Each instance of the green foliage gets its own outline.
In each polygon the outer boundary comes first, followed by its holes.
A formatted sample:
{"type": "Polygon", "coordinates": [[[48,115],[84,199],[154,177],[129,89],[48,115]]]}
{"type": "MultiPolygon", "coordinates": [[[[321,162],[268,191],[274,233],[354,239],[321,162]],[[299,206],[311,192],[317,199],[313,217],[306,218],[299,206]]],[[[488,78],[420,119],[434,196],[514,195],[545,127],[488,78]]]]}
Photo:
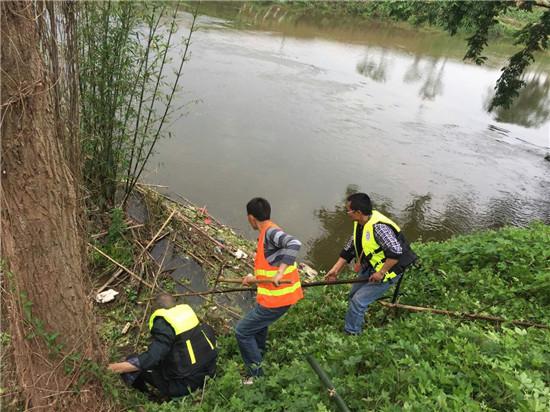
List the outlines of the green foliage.
{"type": "MultiPolygon", "coordinates": [[[[110,217],[111,221],[105,241],[103,244],[98,243],[97,247],[104,251],[108,255],[118,262],[126,266],[132,263],[134,256],[133,244],[124,236],[124,233],[127,229],[127,225],[124,219],[125,217],[123,210],[119,208],[115,208],[111,210],[110,217]]],[[[93,251],[91,257],[92,265],[97,269],[105,267],[110,267],[111,262],[96,251],[93,251]]]]}
{"type": "Polygon", "coordinates": [[[496,94],[491,103],[490,110],[501,106],[507,108],[511,106],[512,99],[519,95],[519,91],[527,83],[520,77],[529,65],[535,61],[534,53],[548,49],[548,38],[550,35],[550,10],[543,14],[540,20],[535,23],[530,23],[516,33],[516,44],[521,44],[524,48],[511,57],[508,66],[502,69],[502,73],[500,77],[497,81],[496,90],[496,94]]]}
{"type": "MultiPolygon", "coordinates": [[[[206,390],[182,399],[160,405],[146,404],[145,409],[165,412],[186,410],[207,411],[320,411],[337,410],[335,405],[306,361],[305,354],[312,353],[328,375],[351,410],[394,411],[453,410],[484,411],[512,410],[523,411],[547,411],[550,407],[550,331],[541,329],[526,329],[483,322],[462,321],[443,316],[402,312],[385,325],[379,325],[386,309],[374,304],[367,314],[367,327],[361,336],[347,336],[342,332],[348,286],[333,286],[307,289],[305,298],[271,328],[264,368],[266,375],[251,386],[241,386],[242,361],[233,335],[222,336],[219,340],[220,355],[218,377],[206,383],[206,390]]],[[[422,265],[410,271],[404,281],[402,303],[492,314],[511,319],[528,319],[550,325],[550,241],[550,226],[535,222],[527,229],[509,228],[453,238],[449,241],[413,245],[421,257],[422,265]]]]}
{"type": "Polygon", "coordinates": [[[174,34],[177,30],[176,20],[178,5],[173,8],[167,3],[153,2],[136,3],[127,1],[111,2],[81,2],[79,18],[79,62],[81,109],[80,125],[83,151],[85,156],[84,175],[87,187],[98,206],[103,210],[113,207],[117,187],[121,180],[126,179],[125,196],[129,193],[141,174],[159,138],[163,136],[163,127],[170,114],[172,98],[177,89],[183,63],[186,59],[190,36],[184,40],[179,69],[170,81],[166,70],[170,52],[177,46],[174,34]]]}
{"type": "Polygon", "coordinates": [[[23,310],[24,320],[29,327],[29,331],[24,338],[31,339],[39,338],[45,343],[48,348],[50,355],[59,355],[64,346],[62,343],[58,343],[57,340],[60,332],[52,331],[47,331],[42,320],[39,318],[33,315],[32,310],[33,303],[29,300],[26,292],[20,292],[20,303],[23,310]]]}

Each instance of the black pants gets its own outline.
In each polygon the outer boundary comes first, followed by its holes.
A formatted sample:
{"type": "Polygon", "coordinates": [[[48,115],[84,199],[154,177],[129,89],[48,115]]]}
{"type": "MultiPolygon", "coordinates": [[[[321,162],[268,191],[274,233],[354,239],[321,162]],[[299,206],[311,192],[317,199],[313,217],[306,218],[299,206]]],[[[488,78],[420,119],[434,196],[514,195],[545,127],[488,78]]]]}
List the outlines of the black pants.
{"type": "Polygon", "coordinates": [[[203,387],[206,376],[214,377],[216,369],[216,357],[214,359],[206,363],[189,376],[179,379],[166,379],[160,370],[156,369],[141,372],[131,386],[145,393],[150,393],[146,385],[149,384],[156,388],[160,392],[163,397],[174,398],[184,396],[195,390],[203,387]]]}

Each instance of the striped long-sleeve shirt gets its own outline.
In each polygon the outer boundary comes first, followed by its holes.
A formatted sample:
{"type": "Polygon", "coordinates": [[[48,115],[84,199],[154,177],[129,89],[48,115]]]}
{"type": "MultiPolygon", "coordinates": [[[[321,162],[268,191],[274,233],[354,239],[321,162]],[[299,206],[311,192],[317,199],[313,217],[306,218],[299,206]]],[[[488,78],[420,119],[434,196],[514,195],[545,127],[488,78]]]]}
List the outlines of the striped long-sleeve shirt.
{"type": "Polygon", "coordinates": [[[276,267],[283,263],[291,265],[295,262],[302,244],[298,239],[286,233],[281,228],[271,228],[266,231],[264,242],[264,255],[269,264],[276,267]]]}

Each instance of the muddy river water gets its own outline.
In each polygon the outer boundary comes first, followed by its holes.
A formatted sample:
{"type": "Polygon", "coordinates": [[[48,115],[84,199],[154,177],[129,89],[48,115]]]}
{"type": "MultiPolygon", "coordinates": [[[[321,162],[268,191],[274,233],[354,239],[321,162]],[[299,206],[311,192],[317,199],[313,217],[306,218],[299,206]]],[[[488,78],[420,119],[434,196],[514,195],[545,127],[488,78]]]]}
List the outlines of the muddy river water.
{"type": "MultiPolygon", "coordinates": [[[[210,12],[198,18],[200,29],[193,34],[191,61],[186,64],[177,106],[183,106],[168,128],[172,137],[161,142],[144,180],[169,186],[172,191],[181,193],[251,239],[255,233],[247,226],[245,204],[252,196],[265,196],[272,204],[274,220],[304,242],[303,256],[322,269],[332,264],[352,227],[342,206],[346,193],[356,190],[369,192],[377,208],[392,216],[412,239],[444,239],[453,235],[506,224],[525,225],[536,218],[550,224],[550,162],[544,159],[550,145],[550,60],[547,55],[527,74],[527,88],[513,109],[488,113],[486,109],[499,69],[510,49],[504,46],[490,49],[488,66],[478,66],[462,61],[465,41],[437,33],[395,27],[373,22],[342,22],[335,24],[319,19],[293,19],[281,13],[232,8],[231,12],[210,12]]],[[[179,35],[186,36],[191,16],[181,13],[179,35]]]]}

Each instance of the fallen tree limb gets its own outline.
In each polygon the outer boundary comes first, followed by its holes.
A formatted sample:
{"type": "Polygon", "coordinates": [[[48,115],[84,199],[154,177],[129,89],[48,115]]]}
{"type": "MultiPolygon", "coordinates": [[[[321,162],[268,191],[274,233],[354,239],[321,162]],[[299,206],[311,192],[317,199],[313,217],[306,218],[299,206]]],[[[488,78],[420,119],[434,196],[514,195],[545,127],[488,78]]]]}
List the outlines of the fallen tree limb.
{"type": "Polygon", "coordinates": [[[433,313],[455,317],[479,320],[484,320],[501,323],[511,323],[519,326],[540,328],[543,329],[550,329],[548,325],[526,321],[516,320],[509,320],[495,316],[472,313],[465,313],[432,308],[422,307],[382,301],[378,301],[382,306],[390,308],[399,308],[414,312],[433,313]]]}
{"type": "MultiPolygon", "coordinates": [[[[206,291],[191,293],[175,294],[174,297],[197,296],[201,295],[220,294],[226,293],[239,292],[256,291],[256,288],[248,287],[242,287],[238,288],[212,289],[206,291]]],[[[346,284],[361,283],[367,283],[369,279],[351,279],[347,280],[325,281],[302,283],[302,287],[304,288],[320,286],[325,286],[346,284]]]]}
{"type": "MultiPolygon", "coordinates": [[[[180,219],[204,237],[209,240],[221,249],[225,251],[234,257],[234,252],[229,248],[225,245],[214,238],[204,230],[198,226],[194,223],[180,211],[177,211],[179,220],[180,219]]],[[[250,267],[253,268],[252,264],[248,261],[244,261],[245,264],[250,267]]]]}
{"type": "MultiPolygon", "coordinates": [[[[240,319],[242,315],[225,306],[225,305],[220,304],[219,302],[211,301],[207,298],[206,297],[201,295],[197,295],[197,296],[206,301],[212,305],[217,306],[226,311],[235,319],[238,320],[240,319]]],[[[182,282],[178,280],[174,279],[175,282],[179,285],[191,291],[191,293],[197,293],[193,289],[186,285],[182,282]]]]}
{"type": "MultiPolygon", "coordinates": [[[[149,242],[142,250],[135,260],[138,261],[143,255],[151,246],[156,240],[160,239],[159,236],[169,222],[172,218],[175,213],[175,209],[166,220],[161,227],[149,242]]],[[[114,263],[118,265],[121,269],[117,271],[98,289],[97,293],[101,292],[125,270],[128,271],[128,270],[124,268],[119,264],[115,262],[109,257],[108,258],[114,263]]],[[[161,238],[165,237],[169,233],[165,233],[161,238]]],[[[96,247],[88,243],[88,244],[92,246],[99,251],[96,247]]],[[[100,251],[101,254],[107,257],[104,253],[100,251]]],[[[141,280],[141,277],[138,278],[141,280]]]]}
{"type": "MultiPolygon", "coordinates": [[[[90,246],[99,253],[113,263],[123,270],[125,271],[131,276],[148,287],[154,290],[154,286],[144,280],[139,276],[123,265],[118,262],[108,255],[106,254],[95,246],[89,243],[87,244],[90,246]]],[[[160,287],[158,288],[162,290],[160,287]]]]}
{"type": "MultiPolygon", "coordinates": [[[[509,320],[495,316],[470,313],[455,312],[446,310],[407,305],[396,303],[392,303],[380,300],[379,302],[382,306],[392,308],[400,308],[415,312],[420,312],[440,314],[454,317],[483,320],[501,323],[509,323],[520,326],[529,327],[533,327],[543,329],[550,329],[550,326],[544,324],[526,321],[516,320],[509,320]]],[[[232,288],[191,293],[175,294],[174,297],[189,296],[196,296],[240,292],[255,291],[257,288],[245,287],[239,288],[232,288]]],[[[340,280],[329,282],[325,281],[302,283],[303,288],[344,284],[361,283],[369,282],[365,279],[352,279],[348,280],[340,280]]]]}
{"type": "MultiPolygon", "coordinates": [[[[153,279],[152,289],[151,287],[149,291],[151,299],[154,293],[154,290],[157,286],[157,280],[161,273],[169,248],[167,247],[164,251],[160,264],[155,260],[155,263],[157,263],[158,269],[153,279]]],[[[139,328],[135,346],[134,348],[136,351],[139,347],[140,339],[142,334],[143,328],[146,323],[147,316],[150,304],[150,301],[147,302],[141,322],[139,328]]],[[[144,252],[148,249],[144,249],[144,252]]],[[[172,215],[168,218],[170,219],[172,215]]]]}

